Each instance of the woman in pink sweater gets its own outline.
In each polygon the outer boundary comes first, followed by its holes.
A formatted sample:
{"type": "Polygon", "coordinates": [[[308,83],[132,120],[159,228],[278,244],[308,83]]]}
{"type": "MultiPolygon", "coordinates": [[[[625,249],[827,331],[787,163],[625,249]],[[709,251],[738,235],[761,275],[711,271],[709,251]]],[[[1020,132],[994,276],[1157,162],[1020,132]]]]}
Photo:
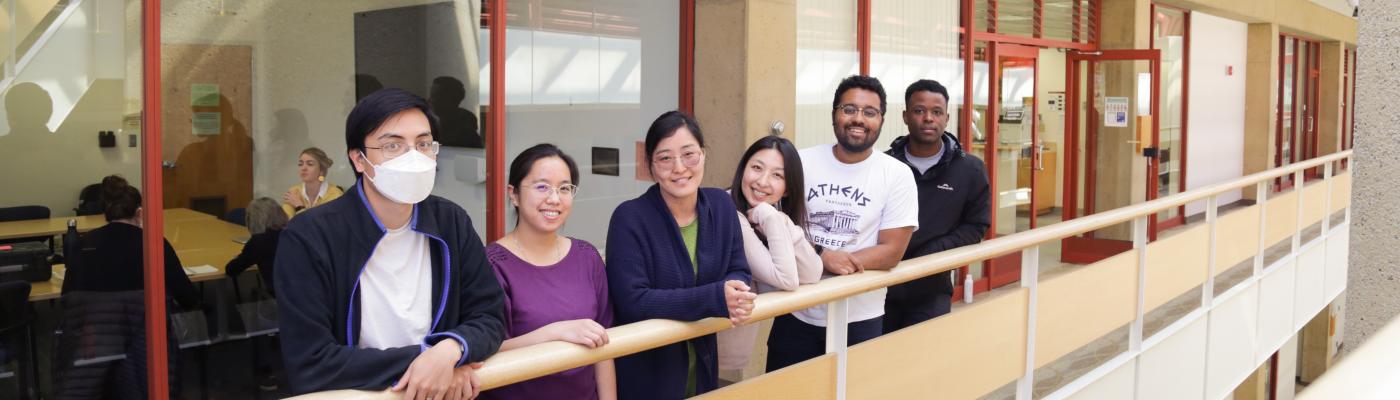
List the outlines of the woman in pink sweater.
{"type": "MultiPolygon", "coordinates": [[[[800,285],[818,282],[823,270],[821,259],[807,239],[805,231],[807,211],[801,191],[804,186],[802,165],[797,150],[791,142],[779,136],[767,136],[752,144],[741,158],[729,191],[735,203],[744,241],[744,250],[758,293],[794,290],[800,285]]],[[[758,324],[741,325],[718,334],[719,370],[740,370],[748,363],[757,334],[758,324]]]]}

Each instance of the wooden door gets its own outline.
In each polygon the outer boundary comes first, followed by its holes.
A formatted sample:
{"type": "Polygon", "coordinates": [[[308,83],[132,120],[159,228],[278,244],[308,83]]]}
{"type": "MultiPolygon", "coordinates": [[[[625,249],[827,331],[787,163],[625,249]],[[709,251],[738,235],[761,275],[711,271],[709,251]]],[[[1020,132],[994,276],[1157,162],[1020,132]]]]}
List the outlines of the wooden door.
{"type": "Polygon", "coordinates": [[[163,114],[163,139],[162,143],[164,200],[165,208],[191,208],[219,216],[230,209],[244,207],[251,201],[253,181],[251,125],[251,46],[237,45],[162,44],[163,114]]]}

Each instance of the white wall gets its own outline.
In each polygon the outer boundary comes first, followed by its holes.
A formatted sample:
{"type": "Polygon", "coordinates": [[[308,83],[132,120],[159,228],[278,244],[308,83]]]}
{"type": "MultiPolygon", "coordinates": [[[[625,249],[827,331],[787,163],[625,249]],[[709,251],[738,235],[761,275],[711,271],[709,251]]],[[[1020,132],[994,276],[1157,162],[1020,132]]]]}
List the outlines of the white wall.
{"type": "MultiPolygon", "coordinates": [[[[1245,92],[1245,68],[1247,48],[1247,24],[1193,11],[1191,15],[1190,71],[1188,117],[1187,191],[1243,176],[1245,92]],[[1233,73],[1227,75],[1228,67],[1233,67],[1233,73]]],[[[1240,200],[1240,191],[1221,194],[1220,205],[1240,200]]],[[[1187,215],[1204,212],[1204,201],[1187,205],[1187,215]]],[[[1251,149],[1248,151],[1268,151],[1268,149],[1251,149]]]]}

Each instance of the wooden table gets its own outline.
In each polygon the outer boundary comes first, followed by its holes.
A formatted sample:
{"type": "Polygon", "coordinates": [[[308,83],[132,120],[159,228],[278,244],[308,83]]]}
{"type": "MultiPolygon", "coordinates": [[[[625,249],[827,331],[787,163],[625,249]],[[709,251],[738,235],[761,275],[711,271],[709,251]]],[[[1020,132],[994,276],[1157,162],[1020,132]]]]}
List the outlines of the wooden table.
{"type": "MultiPolygon", "coordinates": [[[[5,239],[60,235],[66,232],[68,220],[77,220],[77,231],[82,232],[87,232],[107,224],[104,215],[89,215],[87,216],[65,217],[55,217],[44,219],[0,222],[0,239],[5,239]]],[[[204,221],[218,221],[214,216],[183,208],[166,209],[164,213],[166,226],[173,222],[204,221]]]]}
{"type": "MultiPolygon", "coordinates": [[[[234,239],[245,239],[250,235],[245,227],[223,221],[204,214],[185,209],[167,210],[167,219],[165,223],[165,236],[175,250],[183,265],[188,268],[204,265],[213,266],[217,271],[190,275],[191,281],[197,282],[225,278],[225,265],[240,252],[243,246],[234,239]]],[[[49,281],[31,283],[30,301],[46,300],[59,297],[61,293],[61,286],[49,281]]],[[[54,265],[55,270],[61,270],[64,265],[54,265]]]]}
{"type": "Polygon", "coordinates": [[[75,217],[64,217],[44,219],[0,222],[0,239],[6,239],[61,235],[66,232],[68,219],[77,219],[77,227],[80,232],[86,232],[106,224],[105,218],[101,215],[90,215],[75,217]]]}

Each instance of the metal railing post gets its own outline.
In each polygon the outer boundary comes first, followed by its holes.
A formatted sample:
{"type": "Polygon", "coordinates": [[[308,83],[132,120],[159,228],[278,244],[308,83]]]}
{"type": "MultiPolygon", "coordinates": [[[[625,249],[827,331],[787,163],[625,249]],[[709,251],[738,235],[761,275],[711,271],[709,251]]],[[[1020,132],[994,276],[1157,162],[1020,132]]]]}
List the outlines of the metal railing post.
{"type": "Polygon", "coordinates": [[[1300,249],[1301,245],[1301,232],[1307,228],[1303,223],[1303,219],[1306,196],[1304,196],[1305,191],[1304,170],[1300,169],[1293,173],[1293,178],[1297,184],[1294,189],[1297,198],[1294,223],[1295,227],[1291,236],[1291,250],[1290,254],[1296,255],[1300,249]]]}
{"type": "Polygon", "coordinates": [[[1132,221],[1133,247],[1137,252],[1137,267],[1135,317],[1130,328],[1129,349],[1133,352],[1141,351],[1144,337],[1145,301],[1148,232],[1149,224],[1147,216],[1138,216],[1132,221]]]}
{"type": "Polygon", "coordinates": [[[1334,181],[1333,177],[1334,169],[1333,169],[1335,162],[1329,162],[1324,165],[1323,182],[1325,189],[1326,195],[1324,199],[1324,217],[1321,222],[1321,232],[1320,236],[1325,236],[1330,230],[1333,212],[1331,208],[1332,204],[1333,185],[1334,181]]]}
{"type": "Polygon", "coordinates": [[[848,307],[849,301],[847,297],[828,303],[827,312],[826,354],[835,353],[837,358],[835,387],[836,387],[836,400],[844,400],[846,396],[846,376],[848,341],[848,307]]]}
{"type": "Polygon", "coordinates": [[[1259,217],[1259,221],[1258,244],[1253,261],[1253,270],[1251,276],[1256,277],[1260,276],[1262,272],[1263,266],[1264,255],[1269,246],[1266,242],[1267,238],[1267,225],[1268,211],[1267,207],[1268,197],[1267,181],[1262,181],[1256,184],[1256,195],[1259,217]]]}
{"type": "Polygon", "coordinates": [[[1027,306],[1026,347],[1025,368],[1022,377],[1017,380],[1016,399],[1021,400],[1029,400],[1033,398],[1036,343],[1036,329],[1037,319],[1039,260],[1040,255],[1039,244],[1022,250],[1021,259],[1021,287],[1026,288],[1028,297],[1027,306]]]}
{"type": "Polygon", "coordinates": [[[1206,199],[1205,219],[1208,226],[1208,246],[1207,275],[1202,285],[1202,301],[1201,306],[1204,308],[1209,308],[1214,298],[1214,282],[1217,271],[1216,259],[1218,232],[1218,196],[1211,196],[1206,199]]]}

